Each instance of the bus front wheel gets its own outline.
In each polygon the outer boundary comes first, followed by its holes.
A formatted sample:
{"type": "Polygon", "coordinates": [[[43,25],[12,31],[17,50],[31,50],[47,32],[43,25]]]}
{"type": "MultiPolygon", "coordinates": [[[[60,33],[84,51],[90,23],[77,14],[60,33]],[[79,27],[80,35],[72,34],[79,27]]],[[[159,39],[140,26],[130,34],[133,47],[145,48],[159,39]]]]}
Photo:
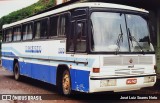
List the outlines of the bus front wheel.
{"type": "Polygon", "coordinates": [[[20,80],[20,72],[18,62],[16,62],[14,66],[14,74],[15,80],[20,80]]]}
{"type": "Polygon", "coordinates": [[[64,70],[62,78],[62,91],[64,95],[69,96],[71,93],[71,83],[70,74],[68,70],[64,70]]]}

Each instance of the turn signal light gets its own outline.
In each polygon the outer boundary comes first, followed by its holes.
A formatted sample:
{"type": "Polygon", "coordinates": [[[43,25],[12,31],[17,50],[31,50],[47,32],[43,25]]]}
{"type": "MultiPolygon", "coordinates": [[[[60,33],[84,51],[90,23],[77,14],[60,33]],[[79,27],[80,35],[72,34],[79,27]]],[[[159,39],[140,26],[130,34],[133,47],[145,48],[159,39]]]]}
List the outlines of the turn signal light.
{"type": "Polygon", "coordinates": [[[100,73],[100,68],[93,68],[93,73],[100,73]]]}

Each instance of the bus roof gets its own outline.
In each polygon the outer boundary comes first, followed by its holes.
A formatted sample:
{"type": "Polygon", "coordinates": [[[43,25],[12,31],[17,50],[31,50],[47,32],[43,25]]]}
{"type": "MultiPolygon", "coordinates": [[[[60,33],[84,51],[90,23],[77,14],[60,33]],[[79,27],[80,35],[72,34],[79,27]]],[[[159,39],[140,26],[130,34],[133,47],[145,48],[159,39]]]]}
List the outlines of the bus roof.
{"type": "Polygon", "coordinates": [[[18,25],[19,24],[24,23],[37,19],[41,18],[54,14],[62,12],[76,8],[87,7],[93,7],[108,8],[123,9],[129,10],[142,12],[146,13],[150,13],[149,12],[143,9],[133,7],[129,6],[122,5],[118,4],[107,3],[95,2],[86,2],[82,3],[76,3],[66,6],[56,9],[40,14],[24,19],[10,24],[7,24],[3,25],[3,29],[14,26],[14,25],[18,25]]]}

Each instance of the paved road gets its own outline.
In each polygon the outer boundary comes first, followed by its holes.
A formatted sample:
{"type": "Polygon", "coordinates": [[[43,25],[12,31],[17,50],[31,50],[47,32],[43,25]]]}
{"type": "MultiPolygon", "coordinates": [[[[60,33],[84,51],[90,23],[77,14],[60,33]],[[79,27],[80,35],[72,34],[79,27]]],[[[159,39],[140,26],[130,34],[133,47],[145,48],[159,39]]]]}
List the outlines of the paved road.
{"type": "Polygon", "coordinates": [[[19,81],[15,81],[12,73],[1,68],[0,69],[0,94],[36,94],[40,95],[41,94],[46,94],[42,96],[46,96],[50,99],[53,97],[54,100],[33,101],[2,101],[1,99],[0,103],[98,103],[96,102],[100,103],[102,102],[107,103],[105,102],[112,103],[114,102],[119,103],[158,103],[160,102],[160,98],[159,100],[120,100],[104,100],[107,98],[116,98],[116,97],[121,95],[124,94],[128,96],[132,96],[133,95],[137,96],[140,94],[148,94],[152,96],[154,96],[158,94],[160,95],[160,81],[159,79],[154,87],[145,88],[137,91],[125,92],[121,93],[117,93],[107,92],[104,93],[88,94],[74,92],[76,93],[71,97],[66,97],[58,94],[57,89],[55,86],[49,84],[36,80],[30,78],[24,77],[19,81]]]}

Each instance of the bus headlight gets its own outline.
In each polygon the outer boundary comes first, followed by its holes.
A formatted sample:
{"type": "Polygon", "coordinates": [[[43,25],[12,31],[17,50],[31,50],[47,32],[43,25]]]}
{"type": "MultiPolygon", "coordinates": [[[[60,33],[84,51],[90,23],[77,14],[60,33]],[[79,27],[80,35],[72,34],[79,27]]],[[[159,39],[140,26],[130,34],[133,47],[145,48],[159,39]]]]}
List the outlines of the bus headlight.
{"type": "Polygon", "coordinates": [[[155,77],[153,76],[147,76],[149,77],[144,77],[144,83],[155,82],[155,77]]]}
{"type": "Polygon", "coordinates": [[[100,83],[100,87],[112,86],[116,86],[116,79],[109,79],[107,80],[101,80],[100,83]]]}

